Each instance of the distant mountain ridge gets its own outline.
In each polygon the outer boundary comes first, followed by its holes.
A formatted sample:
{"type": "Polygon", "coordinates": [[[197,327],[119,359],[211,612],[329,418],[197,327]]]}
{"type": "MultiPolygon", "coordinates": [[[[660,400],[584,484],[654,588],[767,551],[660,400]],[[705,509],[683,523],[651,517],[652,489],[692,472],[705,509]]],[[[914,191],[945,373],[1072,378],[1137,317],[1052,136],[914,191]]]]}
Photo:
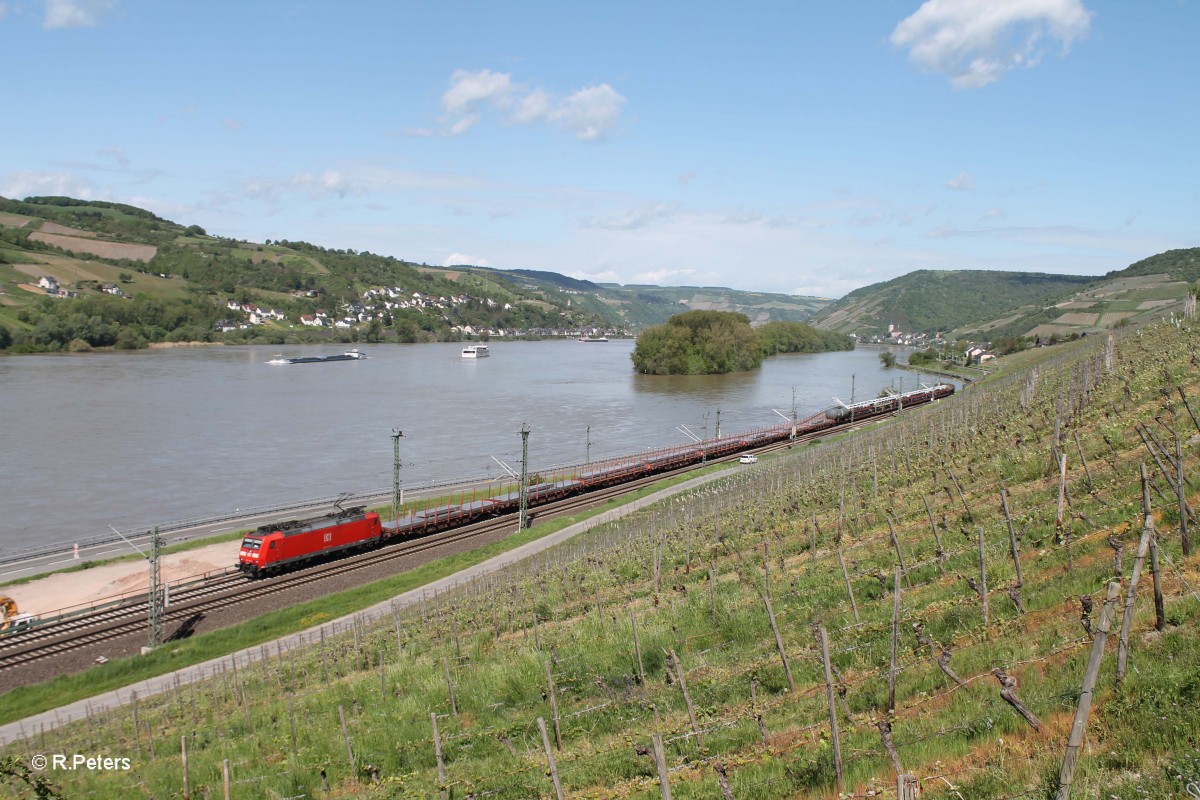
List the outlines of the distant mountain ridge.
{"type": "Polygon", "coordinates": [[[931,333],[956,329],[989,320],[1024,306],[1051,303],[1092,283],[1097,277],[975,270],[938,271],[918,270],[894,279],[854,290],[814,316],[813,324],[846,333],[869,334],[887,333],[889,324],[905,332],[931,333]]]}
{"type": "Polygon", "coordinates": [[[902,332],[945,333],[954,338],[1059,337],[1104,331],[1118,325],[1143,322],[1178,308],[1200,278],[1200,248],[1186,248],[1157,254],[1101,276],[1077,276],[978,270],[933,271],[921,269],[897,278],[857,289],[813,315],[810,324],[860,336],[887,335],[889,325],[902,332]]]}

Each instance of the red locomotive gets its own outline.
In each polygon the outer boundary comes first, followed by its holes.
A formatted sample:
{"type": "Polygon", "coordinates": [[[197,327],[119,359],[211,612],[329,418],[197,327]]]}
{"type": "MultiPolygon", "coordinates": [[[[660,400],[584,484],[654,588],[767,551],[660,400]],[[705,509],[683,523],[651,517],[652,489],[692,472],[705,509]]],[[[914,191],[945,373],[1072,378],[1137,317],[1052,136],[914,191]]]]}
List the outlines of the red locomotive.
{"type": "Polygon", "coordinates": [[[375,547],[381,542],[383,531],[381,520],[377,513],[364,511],[362,507],[333,512],[321,517],[262,526],[244,538],[239,553],[239,569],[252,577],[297,566],[306,561],[335,552],[375,547]]]}

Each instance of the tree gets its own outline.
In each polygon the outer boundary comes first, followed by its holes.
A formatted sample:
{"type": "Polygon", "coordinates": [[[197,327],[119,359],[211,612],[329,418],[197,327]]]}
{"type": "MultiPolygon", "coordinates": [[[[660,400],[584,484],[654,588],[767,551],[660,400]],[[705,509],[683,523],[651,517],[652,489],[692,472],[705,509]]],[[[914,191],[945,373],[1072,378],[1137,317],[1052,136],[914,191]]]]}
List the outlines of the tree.
{"type": "Polygon", "coordinates": [[[896,360],[895,354],[889,351],[884,351],[879,354],[879,358],[882,364],[886,368],[890,368],[895,366],[896,360]]]}
{"type": "Polygon", "coordinates": [[[636,371],[649,374],[722,374],[753,369],[761,365],[762,355],[760,341],[745,315],[731,312],[691,311],[673,316],[665,325],[650,327],[639,336],[631,357],[636,371]]]}
{"type": "Polygon", "coordinates": [[[0,325],[0,350],[8,348],[12,343],[12,337],[11,333],[7,327],[3,325],[0,325]]]}

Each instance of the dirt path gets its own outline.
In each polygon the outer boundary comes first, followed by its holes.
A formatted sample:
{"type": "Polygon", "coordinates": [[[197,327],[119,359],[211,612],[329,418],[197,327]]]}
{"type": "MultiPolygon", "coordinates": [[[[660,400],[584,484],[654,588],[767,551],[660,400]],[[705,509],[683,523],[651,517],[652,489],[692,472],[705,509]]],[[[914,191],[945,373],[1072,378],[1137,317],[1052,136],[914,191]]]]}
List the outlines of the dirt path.
{"type": "MultiPolygon", "coordinates": [[[[76,572],[59,573],[25,583],[0,588],[0,593],[14,599],[20,611],[42,616],[80,605],[91,605],[125,594],[146,593],[148,585],[148,569],[145,561],[138,560],[110,564],[76,572]]],[[[193,550],[167,555],[162,558],[162,575],[167,582],[174,583],[236,564],[239,542],[230,541],[210,545],[193,550]]]]}

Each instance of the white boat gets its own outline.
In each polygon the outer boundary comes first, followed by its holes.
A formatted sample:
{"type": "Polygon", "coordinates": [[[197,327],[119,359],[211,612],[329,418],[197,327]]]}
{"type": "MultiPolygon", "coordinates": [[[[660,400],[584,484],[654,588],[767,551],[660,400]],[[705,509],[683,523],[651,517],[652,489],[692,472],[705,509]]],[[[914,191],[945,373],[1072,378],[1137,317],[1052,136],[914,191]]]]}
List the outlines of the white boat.
{"type": "Polygon", "coordinates": [[[585,336],[580,337],[578,341],[583,342],[599,343],[600,342],[609,342],[608,338],[604,336],[585,336]]]}
{"type": "Polygon", "coordinates": [[[488,345],[479,344],[477,345],[469,345],[463,348],[461,354],[463,358],[473,359],[489,357],[488,345]]]}

